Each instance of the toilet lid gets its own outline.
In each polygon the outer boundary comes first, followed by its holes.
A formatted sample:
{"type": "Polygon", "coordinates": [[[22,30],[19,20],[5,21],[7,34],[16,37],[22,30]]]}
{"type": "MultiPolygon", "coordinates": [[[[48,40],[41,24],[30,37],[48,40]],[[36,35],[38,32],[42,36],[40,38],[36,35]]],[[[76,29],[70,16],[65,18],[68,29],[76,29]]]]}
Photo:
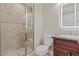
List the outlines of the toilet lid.
{"type": "Polygon", "coordinates": [[[49,47],[50,46],[40,45],[37,49],[37,51],[41,51],[39,52],[47,50],[49,47]]]}

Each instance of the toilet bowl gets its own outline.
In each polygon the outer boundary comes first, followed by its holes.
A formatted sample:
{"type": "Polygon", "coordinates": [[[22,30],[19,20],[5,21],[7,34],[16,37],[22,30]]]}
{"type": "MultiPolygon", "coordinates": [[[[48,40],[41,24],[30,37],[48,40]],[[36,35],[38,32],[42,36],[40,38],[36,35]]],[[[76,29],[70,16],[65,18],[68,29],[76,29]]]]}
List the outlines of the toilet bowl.
{"type": "Polygon", "coordinates": [[[46,56],[47,55],[49,50],[49,46],[51,46],[53,42],[53,41],[52,37],[51,39],[52,35],[45,35],[44,38],[43,42],[44,40],[43,45],[40,45],[36,50],[35,55],[38,56],[46,56]]]}
{"type": "Polygon", "coordinates": [[[43,56],[47,55],[49,48],[49,46],[44,45],[40,45],[36,50],[36,51],[35,55],[38,56],[43,56]]]}

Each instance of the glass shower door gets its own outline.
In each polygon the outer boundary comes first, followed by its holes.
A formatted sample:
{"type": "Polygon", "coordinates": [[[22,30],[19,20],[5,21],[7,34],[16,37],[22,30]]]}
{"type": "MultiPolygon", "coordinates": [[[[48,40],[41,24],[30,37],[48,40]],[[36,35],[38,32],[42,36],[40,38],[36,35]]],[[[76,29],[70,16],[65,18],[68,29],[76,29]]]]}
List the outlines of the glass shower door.
{"type": "Polygon", "coordinates": [[[15,3],[1,3],[0,6],[0,54],[3,56],[8,56],[6,55],[11,56],[16,56],[29,55],[33,52],[34,48],[34,23],[33,14],[34,16],[33,11],[33,4],[29,4],[15,3]]]}

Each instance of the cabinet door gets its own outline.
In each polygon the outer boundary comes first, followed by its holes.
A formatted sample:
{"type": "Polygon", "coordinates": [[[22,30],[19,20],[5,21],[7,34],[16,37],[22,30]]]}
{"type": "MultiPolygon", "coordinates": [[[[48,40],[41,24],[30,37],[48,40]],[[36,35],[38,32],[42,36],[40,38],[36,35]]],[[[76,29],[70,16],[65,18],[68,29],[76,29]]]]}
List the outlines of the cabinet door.
{"type": "Polygon", "coordinates": [[[71,52],[71,56],[79,56],[79,53],[77,52],[71,52]]]}
{"type": "Polygon", "coordinates": [[[55,46],[54,49],[54,56],[66,56],[70,55],[69,51],[65,49],[58,47],[55,46]]]}

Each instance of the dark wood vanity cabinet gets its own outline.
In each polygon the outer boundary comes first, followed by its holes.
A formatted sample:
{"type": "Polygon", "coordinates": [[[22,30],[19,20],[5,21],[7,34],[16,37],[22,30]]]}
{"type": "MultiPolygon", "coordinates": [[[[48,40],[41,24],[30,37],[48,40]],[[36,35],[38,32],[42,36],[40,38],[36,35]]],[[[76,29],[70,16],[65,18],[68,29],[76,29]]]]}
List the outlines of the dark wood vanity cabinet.
{"type": "Polygon", "coordinates": [[[62,38],[53,37],[54,41],[54,56],[79,56],[79,46],[78,42],[74,40],[70,40],[62,38]]]}
{"type": "Polygon", "coordinates": [[[57,56],[68,56],[69,51],[65,49],[58,47],[55,46],[54,49],[54,55],[57,56]]]}

